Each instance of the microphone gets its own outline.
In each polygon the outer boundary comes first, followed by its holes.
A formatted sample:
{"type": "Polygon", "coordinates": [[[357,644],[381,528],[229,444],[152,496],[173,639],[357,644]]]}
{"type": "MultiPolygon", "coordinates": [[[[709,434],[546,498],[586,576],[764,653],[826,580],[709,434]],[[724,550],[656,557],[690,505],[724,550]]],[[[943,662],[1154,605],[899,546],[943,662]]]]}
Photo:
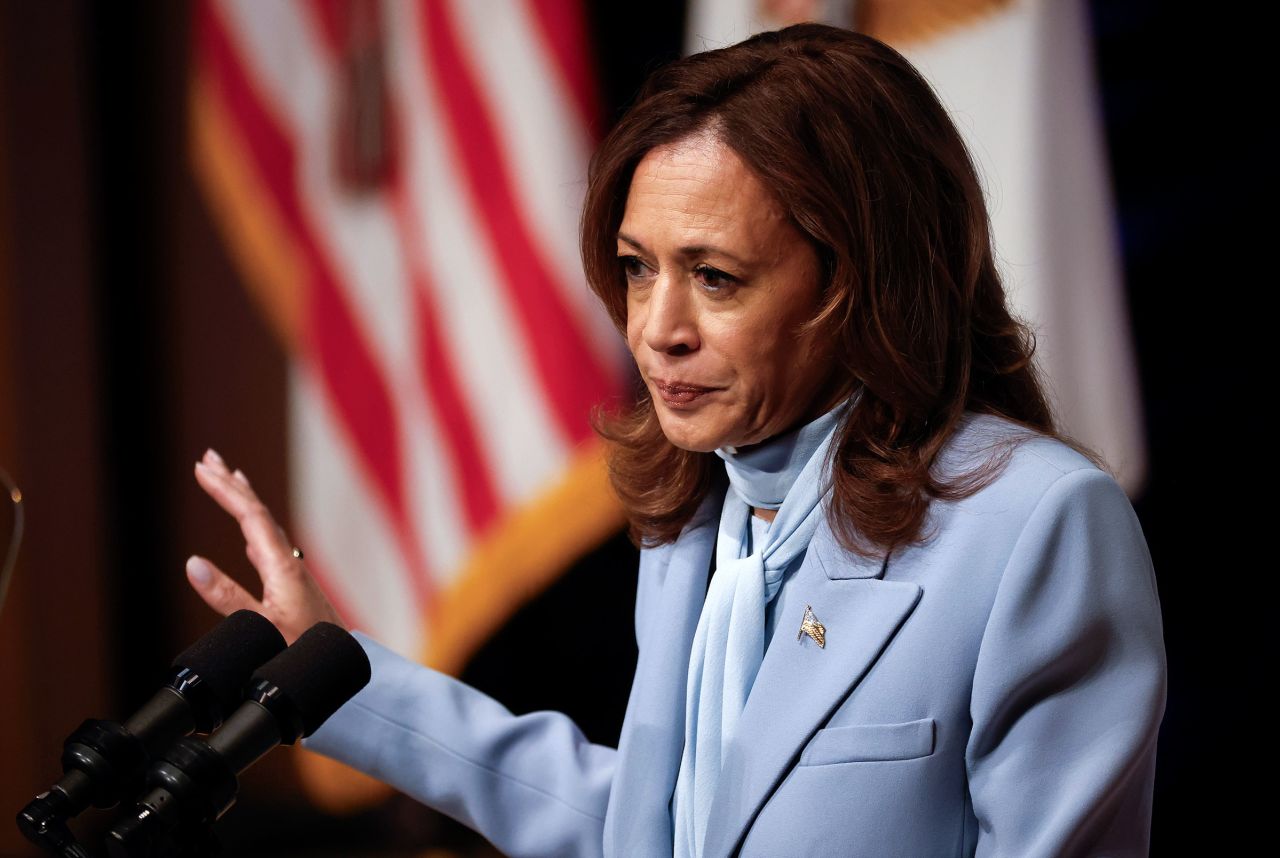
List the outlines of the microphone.
{"type": "Polygon", "coordinates": [[[169,682],[124,723],[94,719],[86,720],[65,740],[62,761],[64,775],[52,788],[36,797],[17,815],[18,826],[29,840],[41,846],[63,849],[73,840],[65,822],[91,805],[101,808],[111,807],[123,796],[138,794],[149,759],[181,737],[194,731],[212,732],[239,703],[246,680],[254,669],[285,649],[284,639],[270,621],[253,611],[239,610],[228,616],[174,659],[169,682]]]}
{"type": "Polygon", "coordinates": [[[238,775],[276,746],[308,736],[370,681],[371,667],[362,647],[349,633],[332,623],[320,622],[300,636],[294,644],[259,668],[251,679],[245,701],[207,741],[182,737],[156,759],[146,774],[146,790],[132,814],[115,825],[107,835],[108,851],[113,858],[148,858],[172,854],[190,854],[205,831],[233,805],[238,788],[238,775]]]}

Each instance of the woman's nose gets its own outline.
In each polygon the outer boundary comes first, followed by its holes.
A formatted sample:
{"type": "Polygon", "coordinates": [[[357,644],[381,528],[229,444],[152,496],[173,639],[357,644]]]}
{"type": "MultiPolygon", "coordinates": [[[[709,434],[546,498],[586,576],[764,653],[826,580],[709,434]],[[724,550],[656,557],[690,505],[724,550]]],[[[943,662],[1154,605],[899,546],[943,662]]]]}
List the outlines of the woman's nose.
{"type": "Polygon", "coordinates": [[[687,287],[679,278],[664,274],[658,276],[655,280],[648,304],[646,321],[643,332],[646,345],[652,350],[660,352],[681,352],[695,350],[699,344],[695,314],[689,298],[687,287]]]}

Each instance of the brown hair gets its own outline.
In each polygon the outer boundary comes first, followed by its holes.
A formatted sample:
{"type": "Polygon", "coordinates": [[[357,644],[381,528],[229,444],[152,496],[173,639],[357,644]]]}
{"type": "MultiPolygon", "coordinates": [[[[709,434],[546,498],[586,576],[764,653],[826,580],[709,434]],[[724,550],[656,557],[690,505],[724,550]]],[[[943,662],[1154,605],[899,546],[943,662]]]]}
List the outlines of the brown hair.
{"type": "MultiPolygon", "coordinates": [[[[581,250],[587,281],[625,336],[626,284],[615,245],[633,172],[648,150],[709,130],[751,166],[814,246],[822,265],[824,300],[816,317],[807,324],[829,332],[850,391],[862,388],[833,445],[831,526],[846,549],[865,555],[920,540],[930,498],[959,499],[994,480],[1019,440],[1017,433],[986,465],[950,483],[939,479],[932,465],[966,411],[1003,416],[1036,434],[1058,438],[1103,467],[1099,456],[1059,432],[1033,362],[1034,333],[1010,314],[995,263],[981,186],[964,143],[928,83],[899,53],[873,37],[825,25],[799,24],[672,62],[654,72],[592,158],[581,226],[581,250]]],[[[673,541],[724,472],[715,454],[682,450],[665,439],[647,389],[642,384],[634,404],[613,415],[598,407],[592,425],[607,442],[611,484],[627,510],[632,541],[644,548],[673,541]]]]}

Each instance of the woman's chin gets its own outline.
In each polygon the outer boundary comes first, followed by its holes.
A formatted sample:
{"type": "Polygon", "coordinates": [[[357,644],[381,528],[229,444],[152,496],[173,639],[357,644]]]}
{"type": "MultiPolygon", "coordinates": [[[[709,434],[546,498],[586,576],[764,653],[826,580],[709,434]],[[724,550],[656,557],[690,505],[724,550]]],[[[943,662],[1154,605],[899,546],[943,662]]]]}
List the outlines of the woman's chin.
{"type": "Polygon", "coordinates": [[[720,445],[712,443],[712,444],[689,442],[673,439],[668,435],[668,440],[675,446],[686,451],[704,453],[711,452],[718,448],[720,445]]]}
{"type": "Polygon", "coordinates": [[[671,444],[681,449],[692,452],[712,452],[724,444],[723,433],[697,424],[701,421],[673,415],[660,415],[660,424],[664,434],[671,444]]]}

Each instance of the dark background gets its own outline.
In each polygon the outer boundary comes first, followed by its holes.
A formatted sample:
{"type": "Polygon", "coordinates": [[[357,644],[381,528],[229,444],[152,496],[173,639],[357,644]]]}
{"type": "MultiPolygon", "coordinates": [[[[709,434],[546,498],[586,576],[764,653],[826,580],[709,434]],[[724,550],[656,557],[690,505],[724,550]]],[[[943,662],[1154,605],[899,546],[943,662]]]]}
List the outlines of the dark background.
{"type": "MultiPolygon", "coordinates": [[[[215,621],[187,588],[181,569],[189,553],[205,553],[248,577],[239,533],[193,484],[190,465],[210,445],[251,474],[265,501],[287,521],[284,433],[285,355],[253,308],[188,171],[185,104],[189,6],[179,2],[82,3],[0,2],[0,460],[27,494],[27,538],[9,601],[0,620],[0,818],[12,813],[57,777],[61,740],[84,717],[120,717],[151,694],[173,654],[215,621]]],[[[1242,428],[1261,424],[1238,306],[1252,307],[1260,290],[1264,187],[1270,190],[1273,138],[1266,136],[1257,85],[1262,55],[1191,7],[1134,0],[1094,1],[1090,10],[1147,425],[1150,481],[1136,506],[1153,555],[1164,613],[1170,687],[1159,750],[1152,854],[1207,848],[1229,853],[1251,818],[1239,759],[1270,739],[1252,704],[1241,603],[1257,603],[1253,581],[1275,561],[1244,549],[1242,504],[1260,471],[1242,428]]],[[[476,656],[463,677],[519,712],[552,707],[572,714],[593,741],[616,742],[636,654],[632,629],[636,553],[621,533],[526,608],[476,656]],[[574,623],[585,612],[610,633],[583,647],[574,623]]],[[[379,842],[406,854],[440,843],[465,854],[490,854],[478,836],[402,797],[347,819],[322,817],[301,800],[284,750],[246,775],[240,802],[219,825],[229,854],[347,854],[379,842]]],[[[681,53],[683,2],[599,3],[589,9],[607,123],[617,116],[650,68],[681,53]]],[[[0,821],[0,854],[25,854],[11,824],[0,821]]]]}

